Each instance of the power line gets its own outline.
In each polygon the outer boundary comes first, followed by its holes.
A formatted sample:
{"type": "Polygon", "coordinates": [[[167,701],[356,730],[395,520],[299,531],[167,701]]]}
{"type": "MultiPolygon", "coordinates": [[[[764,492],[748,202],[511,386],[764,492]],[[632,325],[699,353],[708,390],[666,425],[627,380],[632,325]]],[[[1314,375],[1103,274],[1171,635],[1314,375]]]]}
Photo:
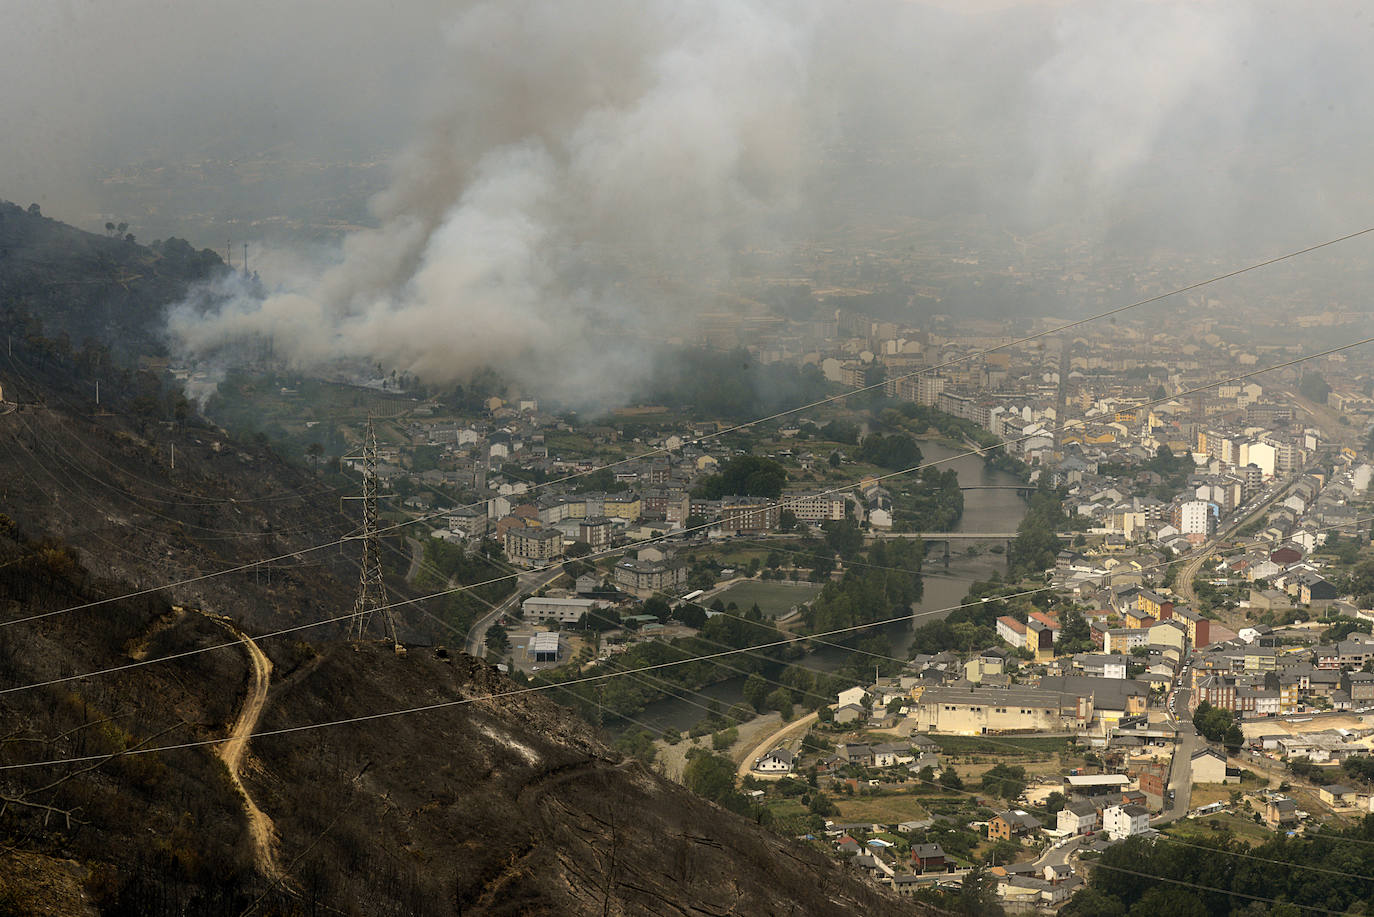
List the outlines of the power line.
{"type": "MultiPolygon", "coordinates": [[[[669,668],[693,662],[707,661],[800,642],[817,637],[831,637],[898,622],[951,612],[959,609],[980,607],[985,602],[981,599],[940,609],[913,613],[808,635],[794,635],[770,642],[643,666],[636,669],[586,675],[560,682],[521,687],[502,692],[310,724],[281,728],[254,734],[251,738],[274,736],[438,710],[480,701],[494,700],[608,680],[612,678],[669,668]]],[[[105,670],[0,690],[0,696],[15,691],[47,686],[72,680],[136,668],[152,663],[186,657],[218,649],[240,645],[238,640],[232,642],[124,665],[105,670]]],[[[108,757],[98,755],[0,766],[0,771],[72,763],[83,763],[108,757]]],[[[229,739],[219,738],[130,751],[126,754],[140,754],[185,748],[213,746],[229,739]]],[[[305,624],[263,635],[254,639],[265,639],[351,618],[351,613],[336,618],[305,624]]],[[[1057,588],[1046,585],[999,597],[1005,599],[1027,596],[1057,588]]],[[[1182,562],[1184,558],[1175,558],[1158,566],[1182,562]]]]}
{"type": "Polygon", "coordinates": [[[1374,883],[1374,877],[1361,875],[1307,864],[1291,863],[1286,861],[1252,855],[1232,850],[1219,850],[1213,847],[1188,843],[1166,835],[1162,835],[1156,840],[1184,847],[1212,852],[1218,852],[1228,855],[1268,863],[1360,880],[1374,883]]]}
{"type": "Polygon", "coordinates": [[[1216,892],[1231,896],[1273,904],[1283,904],[1314,912],[1336,915],[1346,913],[1316,906],[1258,896],[1247,893],[1175,879],[1106,864],[1099,861],[1093,861],[1092,869],[1099,868],[1132,875],[1139,877],[1192,888],[1198,890],[1216,892]]]}
{"type": "MultiPolygon", "coordinates": [[[[346,538],[221,570],[149,588],[6,622],[0,622],[0,626],[26,622],[106,604],[111,602],[203,581],[254,567],[264,563],[295,557],[341,544],[346,538]]],[[[1210,383],[1163,398],[1137,405],[1137,409],[1151,406],[1227,384],[1330,355],[1374,342],[1374,337],[1370,337],[1253,371],[1210,383]]],[[[880,481],[944,464],[973,455],[982,455],[986,450],[977,449],[953,455],[946,458],[875,476],[869,475],[864,478],[880,481]]],[[[651,544],[710,528],[714,523],[707,523],[674,533],[640,541],[640,545],[651,544]]],[[[379,535],[447,514],[446,511],[419,517],[379,529],[379,535]]],[[[820,496],[837,494],[855,485],[852,481],[844,486],[821,491],[820,496]]],[[[1030,440],[1035,434],[1003,441],[1002,446],[1030,440]]],[[[440,592],[423,598],[435,598],[448,592],[440,592]]],[[[465,587],[485,585],[499,580],[493,580],[465,587]]],[[[788,500],[782,500],[778,506],[790,505],[788,500]]],[[[813,494],[805,498],[797,498],[796,503],[817,495],[813,494]]],[[[1079,420],[1076,425],[1086,425],[1086,421],[1079,420]]],[[[1373,228],[1361,232],[1374,232],[1373,228]]]]}
{"type": "MultiPolygon", "coordinates": [[[[646,668],[654,669],[714,659],[727,655],[746,653],[758,656],[754,651],[805,641],[825,642],[822,638],[951,612],[963,609],[980,607],[989,601],[1003,601],[1035,595],[1058,588],[1050,584],[993,597],[983,597],[976,601],[913,613],[816,634],[793,635],[781,640],[739,648],[730,648],[725,653],[707,654],[663,663],[646,668]]],[[[171,661],[240,645],[238,639],[224,643],[119,665],[96,671],[71,675],[40,682],[0,689],[0,695],[126,671],[165,661],[171,661]]],[[[266,640],[352,619],[355,615],[351,613],[298,625],[259,635],[255,640],[266,640]]],[[[481,583],[458,587],[416,599],[391,603],[392,608],[465,589],[472,589],[509,578],[501,577],[481,583]]],[[[1185,555],[1142,568],[1141,572],[1160,569],[1185,562],[1190,556],[1185,555]]],[[[1373,516],[1350,523],[1342,523],[1326,527],[1336,529],[1373,520],[1373,516]]],[[[557,684],[564,685],[610,676],[602,675],[557,684]]],[[[827,644],[843,651],[856,652],[853,648],[837,644],[827,644]]],[[[1269,542],[1257,541],[1241,547],[1262,546],[1269,542]]],[[[883,658],[899,662],[907,661],[888,656],[883,658]]],[[[642,668],[619,673],[646,671],[642,668]]]]}

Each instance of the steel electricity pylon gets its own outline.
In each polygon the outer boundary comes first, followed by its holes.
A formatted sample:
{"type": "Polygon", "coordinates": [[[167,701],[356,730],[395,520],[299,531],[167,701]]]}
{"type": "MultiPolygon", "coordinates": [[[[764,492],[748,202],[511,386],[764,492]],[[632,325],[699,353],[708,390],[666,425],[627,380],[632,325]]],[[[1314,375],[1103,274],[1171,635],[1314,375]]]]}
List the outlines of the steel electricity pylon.
{"type": "Polygon", "coordinates": [[[358,591],[355,601],[354,611],[349,623],[349,639],[360,640],[366,638],[373,614],[380,612],[384,618],[386,636],[390,638],[393,644],[397,643],[394,622],[388,605],[383,577],[378,529],[378,459],[376,438],[373,422],[369,416],[362,446],[363,484],[361,496],[345,499],[360,499],[363,507],[363,521],[359,533],[348,537],[362,542],[363,548],[358,591]]]}

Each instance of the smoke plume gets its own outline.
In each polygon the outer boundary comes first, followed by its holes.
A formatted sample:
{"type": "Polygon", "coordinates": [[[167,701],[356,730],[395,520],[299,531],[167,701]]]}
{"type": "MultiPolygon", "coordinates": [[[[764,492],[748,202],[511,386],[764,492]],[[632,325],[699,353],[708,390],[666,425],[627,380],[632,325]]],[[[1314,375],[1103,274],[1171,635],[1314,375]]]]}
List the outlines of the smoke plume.
{"type": "MultiPolygon", "coordinates": [[[[52,200],[84,193],[76,161],[120,162],[146,155],[193,161],[206,150],[292,149],[302,160],[387,159],[391,177],[370,202],[370,220],[326,255],[287,263],[281,251],[254,258],[270,293],[264,299],[224,286],[173,309],[170,335],[184,352],[200,356],[269,338],[276,354],[304,367],[373,362],[438,383],[460,380],[482,365],[592,399],[618,396],[669,341],[700,338],[702,314],[751,307],[732,281],[750,250],[771,250],[779,277],[808,279],[807,246],[888,260],[907,285],[940,288],[940,256],[977,260],[991,274],[1051,262],[1068,274],[1187,263],[1177,280],[1197,279],[1198,260],[1232,265],[1366,226],[1374,197],[1374,174],[1365,165],[1374,140],[1374,56],[1367,53],[1374,18],[1355,0],[1310,6],[1267,0],[1076,2],[845,0],[469,0],[419,0],[391,8],[352,0],[247,1],[227,7],[139,0],[105,6],[52,0],[9,0],[26,29],[0,30],[0,116],[15,127],[0,164],[0,185],[60,216],[52,200]],[[904,264],[887,245],[914,253],[904,264]]],[[[1359,300],[1361,283],[1322,278],[1334,302],[1359,300]]],[[[1102,305],[1065,283],[1064,312],[1102,305]]],[[[356,190],[320,180],[321,192],[345,198],[356,190]]],[[[1012,314],[1027,304],[1009,298],[988,307],[1012,314]]]]}
{"type": "Polygon", "coordinates": [[[460,380],[486,364],[511,367],[516,375],[576,377],[584,384],[620,373],[650,343],[689,327],[688,316],[728,274],[738,230],[754,233],[796,208],[811,124],[806,116],[812,18],[800,4],[681,3],[608,0],[570,4],[549,0],[502,0],[470,7],[447,28],[446,99],[421,139],[398,159],[393,184],[372,202],[379,226],[348,236],[336,263],[258,301],[238,296],[209,316],[187,306],[173,313],[171,332],[191,352],[206,352],[248,335],[271,337],[277,355],[301,366],[361,358],[438,383],[460,380]]]}

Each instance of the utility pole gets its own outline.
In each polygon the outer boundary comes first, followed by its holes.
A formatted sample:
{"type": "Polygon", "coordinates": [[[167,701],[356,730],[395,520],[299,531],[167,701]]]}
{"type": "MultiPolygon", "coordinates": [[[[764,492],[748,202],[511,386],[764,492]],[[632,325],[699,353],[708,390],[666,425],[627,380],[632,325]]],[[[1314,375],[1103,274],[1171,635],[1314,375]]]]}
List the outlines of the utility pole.
{"type": "Polygon", "coordinates": [[[347,499],[361,499],[363,506],[363,522],[360,534],[351,537],[364,543],[358,591],[349,628],[350,639],[359,640],[365,638],[372,613],[382,611],[385,617],[386,632],[394,645],[398,645],[393,618],[388,606],[383,578],[378,531],[377,491],[378,487],[377,464],[377,446],[374,426],[370,416],[364,436],[361,458],[364,464],[362,496],[347,499]]]}

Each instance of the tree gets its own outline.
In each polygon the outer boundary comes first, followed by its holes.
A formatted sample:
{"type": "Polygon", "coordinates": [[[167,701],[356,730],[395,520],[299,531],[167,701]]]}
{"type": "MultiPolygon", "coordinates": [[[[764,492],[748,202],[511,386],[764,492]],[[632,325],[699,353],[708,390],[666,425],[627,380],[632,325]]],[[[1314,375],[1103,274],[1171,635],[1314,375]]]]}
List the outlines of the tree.
{"type": "Polygon", "coordinates": [[[652,615],[656,617],[660,623],[665,623],[671,615],[671,608],[667,601],[660,595],[655,595],[644,601],[642,608],[642,613],[646,615],[652,615]]]}
{"type": "Polygon", "coordinates": [[[939,781],[941,786],[947,789],[956,790],[963,790],[963,781],[952,766],[948,766],[941,774],[939,781]]]}
{"type": "Polygon", "coordinates": [[[780,687],[773,690],[767,697],[767,706],[779,711],[783,720],[791,720],[793,712],[793,707],[791,695],[786,689],[780,687]]]}
{"type": "Polygon", "coordinates": [[[685,625],[693,628],[700,629],[705,625],[707,618],[705,610],[695,603],[683,602],[676,606],[673,613],[674,617],[685,625]]]}
{"type": "Polygon", "coordinates": [[[1026,772],[1024,767],[998,763],[984,773],[981,782],[981,787],[984,792],[1009,800],[1015,800],[1026,788],[1026,772]]]}
{"type": "Polygon", "coordinates": [[[311,463],[313,469],[318,473],[318,464],[324,450],[322,444],[317,441],[313,441],[306,446],[305,452],[311,463]]]}
{"type": "Polygon", "coordinates": [[[974,917],[988,917],[993,914],[999,917],[1005,913],[997,899],[997,879],[980,865],[975,865],[964,877],[956,898],[956,907],[957,913],[974,917]]]}
{"type": "Polygon", "coordinates": [[[768,703],[770,690],[767,682],[755,672],[747,678],[742,688],[742,695],[756,710],[763,711],[768,703]]]}
{"type": "Polygon", "coordinates": [[[647,765],[652,763],[656,755],[657,750],[652,736],[647,730],[638,729],[636,730],[629,730],[621,735],[614,744],[617,749],[647,765]]]}
{"type": "MultiPolygon", "coordinates": [[[[791,509],[785,508],[780,511],[778,526],[779,530],[783,532],[790,532],[797,528],[799,520],[794,512],[791,509]]],[[[774,564],[770,566],[776,567],[779,564],[774,564]]],[[[770,558],[774,555],[770,554],[770,558]]]]}
{"type": "Polygon", "coordinates": [[[1066,806],[1068,801],[1066,796],[1058,790],[1049,794],[1044,801],[1044,805],[1048,814],[1054,816],[1066,806]]]}
{"type": "Polygon", "coordinates": [[[487,631],[485,638],[485,643],[488,649],[498,654],[504,654],[510,647],[508,634],[504,626],[498,623],[490,626],[487,631]]]}
{"type": "Polygon", "coordinates": [[[683,773],[683,781],[687,788],[701,796],[740,814],[748,811],[748,802],[735,788],[735,765],[727,758],[695,748],[688,751],[688,760],[683,773]]]}
{"type": "Polygon", "coordinates": [[[857,524],[852,518],[847,517],[839,520],[827,520],[822,523],[822,528],[825,533],[825,541],[832,551],[847,560],[852,559],[863,548],[863,535],[857,524]]]}
{"type": "Polygon", "coordinates": [[[1303,375],[1299,384],[1299,392],[1304,398],[1324,405],[1331,390],[1329,385],[1321,374],[1317,372],[1310,372],[1303,375]]]}
{"type": "Polygon", "coordinates": [[[836,806],[829,799],[824,793],[818,792],[812,796],[808,807],[811,813],[823,817],[836,814],[838,810],[836,806]]]}
{"type": "Polygon", "coordinates": [[[717,500],[727,496],[753,496],[771,498],[778,498],[788,475],[782,465],[770,459],[749,455],[734,457],[722,466],[719,472],[704,479],[694,493],[708,499],[717,500]]]}
{"type": "Polygon", "coordinates": [[[107,235],[113,235],[115,231],[115,223],[107,221],[104,225],[107,235]]]}
{"type": "Polygon", "coordinates": [[[1059,652],[1069,654],[1091,650],[1093,646],[1090,629],[1084,616],[1077,609],[1068,609],[1060,616],[1061,630],[1059,652]]]}
{"type": "Polygon", "coordinates": [[[866,437],[863,441],[858,454],[859,460],[890,469],[909,469],[921,464],[922,454],[914,439],[909,434],[894,434],[886,437],[875,433],[866,437]]]}

